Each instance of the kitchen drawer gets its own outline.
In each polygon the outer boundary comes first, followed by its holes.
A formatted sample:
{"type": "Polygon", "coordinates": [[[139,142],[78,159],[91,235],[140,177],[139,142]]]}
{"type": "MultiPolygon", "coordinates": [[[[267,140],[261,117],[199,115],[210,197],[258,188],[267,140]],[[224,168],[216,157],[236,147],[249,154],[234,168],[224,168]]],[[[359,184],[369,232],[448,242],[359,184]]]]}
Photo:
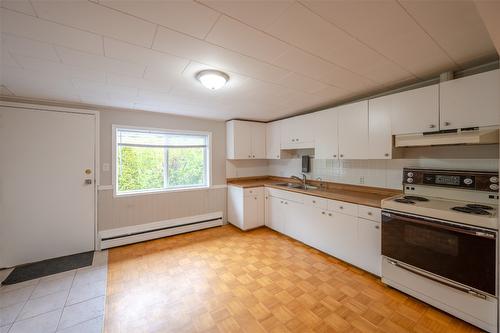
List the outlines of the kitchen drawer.
{"type": "Polygon", "coordinates": [[[328,210],[348,215],[354,216],[358,216],[358,205],[350,203],[340,201],[332,200],[328,200],[327,206],[327,210],[328,210]]]}
{"type": "Polygon", "coordinates": [[[328,209],[327,208],[327,201],[329,200],[322,198],[318,197],[309,195],[305,195],[304,198],[304,204],[308,205],[309,206],[324,210],[328,209]]]}
{"type": "Polygon", "coordinates": [[[275,197],[299,203],[304,203],[304,198],[307,196],[302,194],[290,191],[277,189],[273,188],[269,188],[269,195],[275,197]]]}
{"type": "Polygon", "coordinates": [[[377,208],[359,205],[358,208],[358,215],[359,217],[377,222],[381,222],[381,209],[377,208]]]}
{"type": "Polygon", "coordinates": [[[250,188],[245,188],[244,191],[244,196],[256,196],[263,195],[264,193],[264,187],[254,187],[250,188]]]}

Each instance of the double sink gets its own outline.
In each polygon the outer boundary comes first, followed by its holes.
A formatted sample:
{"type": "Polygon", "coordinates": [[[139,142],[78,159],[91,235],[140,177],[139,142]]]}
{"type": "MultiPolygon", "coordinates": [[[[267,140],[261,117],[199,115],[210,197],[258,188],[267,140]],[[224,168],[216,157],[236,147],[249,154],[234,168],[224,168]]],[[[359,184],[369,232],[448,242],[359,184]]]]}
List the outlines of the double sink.
{"type": "Polygon", "coordinates": [[[318,187],[310,185],[307,185],[295,183],[278,183],[273,185],[278,186],[279,186],[292,189],[311,190],[317,190],[318,188],[318,187]]]}

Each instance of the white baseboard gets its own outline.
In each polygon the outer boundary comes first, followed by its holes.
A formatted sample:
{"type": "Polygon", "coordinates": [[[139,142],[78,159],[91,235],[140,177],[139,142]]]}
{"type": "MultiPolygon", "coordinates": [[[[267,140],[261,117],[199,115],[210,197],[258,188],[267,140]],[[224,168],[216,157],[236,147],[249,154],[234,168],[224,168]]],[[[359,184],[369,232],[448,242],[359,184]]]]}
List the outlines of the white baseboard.
{"type": "Polygon", "coordinates": [[[145,241],[149,240],[203,229],[223,225],[223,212],[215,212],[206,214],[167,220],[138,225],[127,227],[99,231],[100,250],[118,246],[145,241]]]}

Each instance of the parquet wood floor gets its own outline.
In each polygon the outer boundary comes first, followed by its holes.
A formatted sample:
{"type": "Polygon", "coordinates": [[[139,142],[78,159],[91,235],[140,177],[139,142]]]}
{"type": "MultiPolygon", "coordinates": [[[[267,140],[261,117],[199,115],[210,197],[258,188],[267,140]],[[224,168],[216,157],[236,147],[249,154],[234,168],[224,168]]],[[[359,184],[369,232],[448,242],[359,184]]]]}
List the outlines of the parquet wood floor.
{"type": "Polygon", "coordinates": [[[343,262],[266,228],[245,232],[228,225],[222,227],[111,249],[109,253],[105,332],[269,332],[479,332],[476,328],[382,284],[378,278],[343,262]]]}

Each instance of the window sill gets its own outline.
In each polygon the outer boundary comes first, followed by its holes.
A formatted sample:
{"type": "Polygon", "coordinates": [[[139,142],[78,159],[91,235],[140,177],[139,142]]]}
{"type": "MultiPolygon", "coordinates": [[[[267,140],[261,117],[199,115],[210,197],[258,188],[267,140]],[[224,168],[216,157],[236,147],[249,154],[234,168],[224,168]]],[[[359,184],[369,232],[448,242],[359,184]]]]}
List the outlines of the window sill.
{"type": "MultiPolygon", "coordinates": [[[[138,191],[122,193],[116,193],[114,190],[113,197],[118,198],[136,196],[150,195],[170,193],[196,191],[214,189],[223,187],[219,185],[212,186],[204,185],[205,186],[186,187],[180,188],[164,189],[154,190],[142,191],[138,191]]],[[[222,186],[226,188],[226,185],[222,186]]]]}

